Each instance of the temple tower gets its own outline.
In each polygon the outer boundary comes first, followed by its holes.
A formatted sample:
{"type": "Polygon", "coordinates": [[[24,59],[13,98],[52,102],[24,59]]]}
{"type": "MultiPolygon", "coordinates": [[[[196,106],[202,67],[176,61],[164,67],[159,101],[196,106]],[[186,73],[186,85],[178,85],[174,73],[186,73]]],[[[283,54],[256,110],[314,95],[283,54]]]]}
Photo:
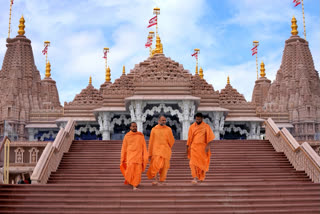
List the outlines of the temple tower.
{"type": "Polygon", "coordinates": [[[308,42],[304,39],[299,37],[297,29],[296,19],[293,16],[292,21],[292,36],[286,41],[281,66],[277,73],[275,81],[271,84],[266,101],[264,105],[270,111],[274,108],[278,109],[282,112],[289,112],[289,120],[294,126],[293,135],[299,140],[314,140],[320,132],[320,85],[319,74],[315,69],[312,56],[310,51],[308,42]]]}

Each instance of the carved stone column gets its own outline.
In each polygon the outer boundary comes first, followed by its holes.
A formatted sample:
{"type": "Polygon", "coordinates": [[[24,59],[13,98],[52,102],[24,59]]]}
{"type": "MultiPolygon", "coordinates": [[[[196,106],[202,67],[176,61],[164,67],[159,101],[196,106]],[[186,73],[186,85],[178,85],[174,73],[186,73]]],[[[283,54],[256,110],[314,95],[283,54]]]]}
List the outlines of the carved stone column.
{"type": "Polygon", "coordinates": [[[143,133],[143,121],[142,114],[143,106],[143,102],[139,100],[135,100],[137,101],[132,101],[130,106],[129,107],[131,117],[131,121],[137,123],[137,129],[138,131],[143,133]]]}
{"type": "Polygon", "coordinates": [[[254,121],[250,122],[250,132],[248,136],[248,139],[260,139],[260,129],[261,127],[259,122],[252,122],[254,121]]]}
{"type": "Polygon", "coordinates": [[[28,131],[29,137],[29,141],[36,141],[38,140],[34,138],[35,133],[36,135],[36,130],[33,128],[29,128],[28,131]]]}
{"type": "Polygon", "coordinates": [[[183,140],[187,140],[188,138],[188,133],[190,125],[194,118],[195,108],[194,102],[192,101],[186,100],[179,103],[179,105],[182,110],[182,117],[178,119],[182,120],[180,121],[182,124],[182,130],[181,139],[183,140]]]}
{"type": "Polygon", "coordinates": [[[99,112],[98,118],[98,122],[100,127],[100,131],[102,134],[102,139],[105,140],[109,140],[111,139],[110,134],[111,129],[110,122],[111,124],[111,119],[113,115],[111,112],[99,112]]]}
{"type": "Polygon", "coordinates": [[[223,131],[225,119],[224,114],[223,112],[211,112],[210,111],[209,116],[213,122],[212,124],[208,124],[210,125],[215,136],[215,140],[219,140],[220,138],[220,133],[224,132],[223,131]]]}

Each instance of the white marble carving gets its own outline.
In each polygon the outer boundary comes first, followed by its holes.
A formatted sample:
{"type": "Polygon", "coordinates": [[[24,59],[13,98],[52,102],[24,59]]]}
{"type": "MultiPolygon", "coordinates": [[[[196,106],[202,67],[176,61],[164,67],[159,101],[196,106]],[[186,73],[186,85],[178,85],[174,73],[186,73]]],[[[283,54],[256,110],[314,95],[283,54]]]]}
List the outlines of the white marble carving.
{"type": "Polygon", "coordinates": [[[86,126],[85,127],[81,127],[77,130],[75,130],[75,134],[79,136],[82,134],[80,133],[85,133],[89,131],[91,133],[93,132],[97,135],[101,134],[99,130],[95,127],[91,127],[91,125],[90,124],[86,124],[86,126]]]}
{"type": "Polygon", "coordinates": [[[98,121],[100,128],[100,133],[102,133],[102,139],[105,140],[110,140],[111,124],[111,120],[113,116],[113,113],[109,112],[99,112],[98,117],[98,121]]]}

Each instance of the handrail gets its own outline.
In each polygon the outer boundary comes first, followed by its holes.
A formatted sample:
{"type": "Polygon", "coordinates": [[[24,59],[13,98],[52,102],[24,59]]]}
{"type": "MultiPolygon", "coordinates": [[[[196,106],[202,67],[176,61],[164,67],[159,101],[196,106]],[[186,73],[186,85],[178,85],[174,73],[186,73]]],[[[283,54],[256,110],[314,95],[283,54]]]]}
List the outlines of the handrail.
{"type": "Polygon", "coordinates": [[[48,143],[43,152],[35,168],[31,177],[32,184],[46,184],[52,172],[56,171],[61,161],[62,157],[65,152],[68,152],[74,138],[75,120],[69,120],[65,128],[61,128],[56,137],[53,143],[48,143]]]}
{"type": "Polygon", "coordinates": [[[320,158],[318,154],[314,151],[310,145],[306,142],[300,145],[294,138],[286,128],[279,130],[274,121],[270,118],[265,122],[266,126],[266,136],[273,146],[277,152],[283,152],[286,156],[295,169],[301,171],[305,171],[312,181],[316,183],[320,183],[320,158]]]}

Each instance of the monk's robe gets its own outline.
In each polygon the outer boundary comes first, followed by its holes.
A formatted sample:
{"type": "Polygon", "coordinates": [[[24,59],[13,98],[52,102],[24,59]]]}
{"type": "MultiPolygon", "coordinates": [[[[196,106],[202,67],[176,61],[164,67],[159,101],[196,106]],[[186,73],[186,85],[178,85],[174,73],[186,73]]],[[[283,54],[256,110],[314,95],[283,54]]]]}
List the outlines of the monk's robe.
{"type": "Polygon", "coordinates": [[[197,177],[199,180],[203,181],[205,178],[205,174],[209,169],[210,157],[211,155],[210,148],[206,154],[205,149],[208,143],[214,139],[215,137],[209,125],[204,122],[203,122],[199,125],[195,122],[190,126],[188,134],[188,138],[187,142],[188,148],[188,157],[190,160],[189,165],[191,169],[191,173],[193,178],[197,177]]]}
{"type": "Polygon", "coordinates": [[[121,156],[120,169],[125,179],[125,184],[129,184],[136,187],[140,184],[141,180],[141,175],[143,171],[145,171],[148,160],[148,154],[145,141],[144,136],[141,132],[134,132],[130,131],[124,136],[121,152],[121,156]]]}
{"type": "Polygon", "coordinates": [[[171,128],[165,125],[164,126],[158,125],[156,125],[151,131],[149,142],[149,146],[148,150],[149,154],[149,158],[151,155],[151,159],[149,167],[147,174],[148,178],[151,179],[155,177],[158,172],[159,172],[160,176],[160,181],[165,181],[167,174],[167,172],[170,167],[171,149],[174,143],[174,136],[173,136],[171,128]]]}

